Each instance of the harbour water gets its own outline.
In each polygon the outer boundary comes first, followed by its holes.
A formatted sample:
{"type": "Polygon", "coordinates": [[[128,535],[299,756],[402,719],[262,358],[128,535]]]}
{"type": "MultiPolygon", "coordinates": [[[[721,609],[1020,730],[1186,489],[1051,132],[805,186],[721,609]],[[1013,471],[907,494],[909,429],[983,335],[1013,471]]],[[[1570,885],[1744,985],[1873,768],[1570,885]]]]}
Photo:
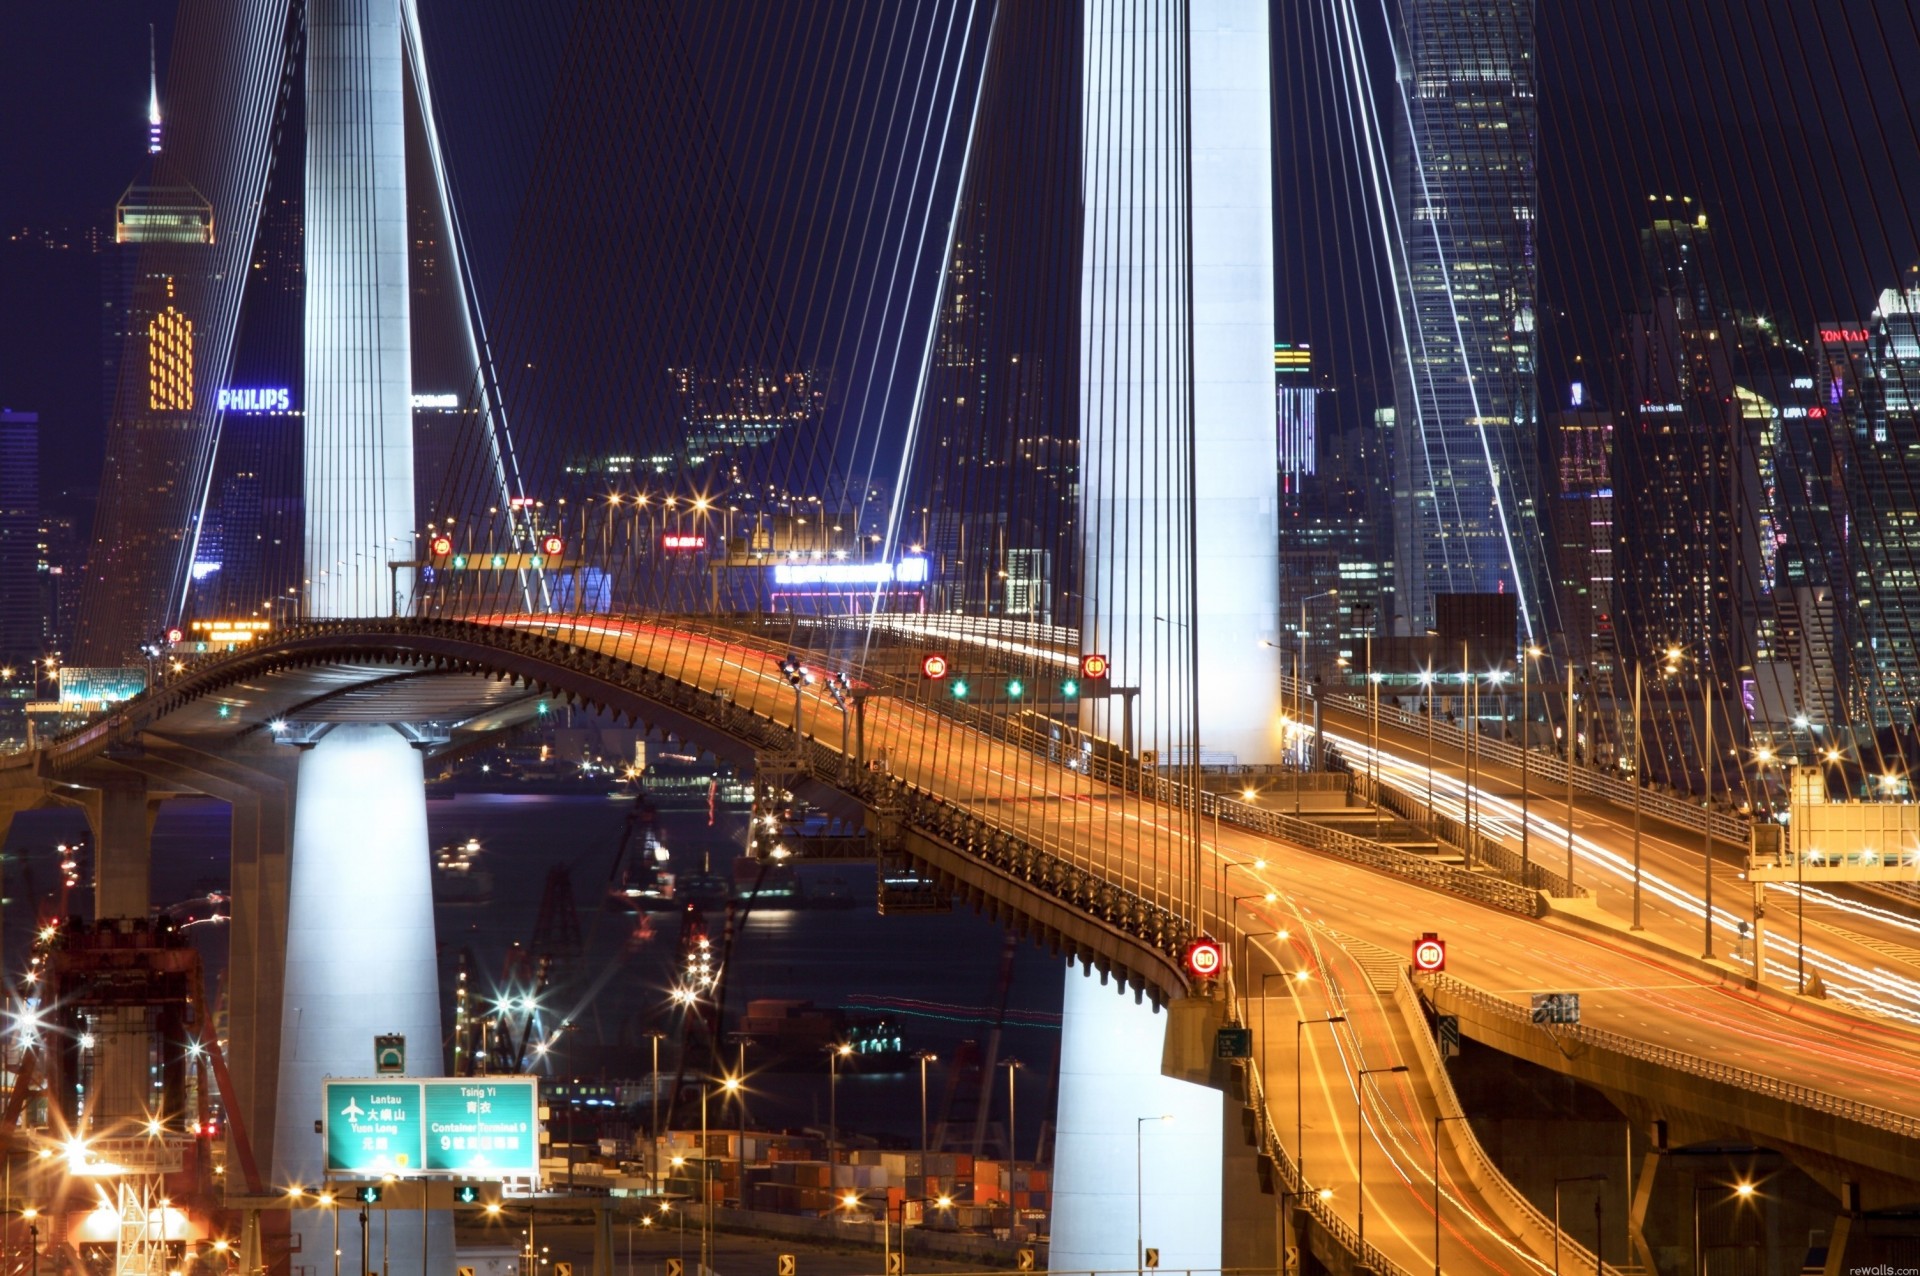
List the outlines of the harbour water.
{"type": "MultiPolygon", "coordinates": [[[[579,953],[546,1000],[549,1034],[563,1017],[573,1022],[544,1061],[550,1075],[596,1080],[645,1077],[651,1062],[650,1030],[664,1031],[663,1071],[685,1024],[667,994],[676,983],[681,921],[677,910],[639,914],[606,906],[619,871],[615,861],[635,800],[603,795],[468,794],[428,804],[429,828],[435,847],[477,838],[491,887],[485,898],[436,905],[444,984],[451,1004],[452,975],[464,950],[479,994],[499,992],[512,945],[579,953]],[[563,909],[551,908],[540,936],[543,896],[555,865],[569,871],[577,950],[563,909]]],[[[929,1070],[929,1106],[937,1123],[948,1081],[947,1065],[964,1039],[984,1041],[1000,1011],[1004,933],[998,925],[963,908],[941,914],[878,915],[872,867],[852,863],[801,867],[802,886],[850,897],[850,907],[756,907],[737,928],[724,995],[724,1030],[731,1031],[749,999],[792,999],[861,1016],[885,1015],[901,1027],[905,1051],[931,1050],[941,1057],[929,1070]]],[[[225,966],[227,926],[197,919],[227,911],[204,897],[227,890],[228,809],[212,800],[179,800],[163,806],[154,830],[154,901],[188,922],[205,956],[210,989],[225,966]]],[[[1000,1056],[1024,1062],[1014,1074],[1021,1154],[1031,1158],[1051,1111],[1061,997],[1061,965],[1043,950],[1025,943],[1013,951],[1000,1056]]],[[[35,921],[60,907],[60,843],[84,842],[88,831],[76,812],[30,812],[16,819],[6,846],[6,942],[11,970],[20,969],[35,921]]],[[[919,1137],[920,1071],[910,1057],[879,1068],[842,1064],[837,1113],[841,1129],[908,1144],[919,1137]]],[[[745,810],[700,802],[662,803],[653,824],[674,873],[730,876],[745,810]]],[[[773,1128],[825,1127],[829,1108],[828,1060],[791,1060],[775,1071],[748,1045],[751,1124],[773,1128]]],[[[83,854],[66,909],[86,917],[92,905],[83,854]]],[[[989,1090],[992,1123],[1005,1121],[1007,1072],[999,1069],[989,1090]]],[[[726,942],[727,908],[710,908],[705,922],[718,951],[726,942]]],[[[738,1113],[715,1108],[711,1122],[732,1127],[738,1113]]],[[[706,1056],[689,1049],[690,1082],[706,1056]]]]}

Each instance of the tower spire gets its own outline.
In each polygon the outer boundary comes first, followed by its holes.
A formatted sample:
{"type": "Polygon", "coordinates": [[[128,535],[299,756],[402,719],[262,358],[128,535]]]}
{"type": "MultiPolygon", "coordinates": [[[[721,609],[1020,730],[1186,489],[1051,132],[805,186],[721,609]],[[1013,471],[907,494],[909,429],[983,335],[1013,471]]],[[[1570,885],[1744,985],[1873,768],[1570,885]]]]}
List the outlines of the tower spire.
{"type": "Polygon", "coordinates": [[[156,39],[153,25],[149,23],[150,94],[148,112],[148,153],[156,156],[161,150],[161,113],[158,95],[156,39]]]}

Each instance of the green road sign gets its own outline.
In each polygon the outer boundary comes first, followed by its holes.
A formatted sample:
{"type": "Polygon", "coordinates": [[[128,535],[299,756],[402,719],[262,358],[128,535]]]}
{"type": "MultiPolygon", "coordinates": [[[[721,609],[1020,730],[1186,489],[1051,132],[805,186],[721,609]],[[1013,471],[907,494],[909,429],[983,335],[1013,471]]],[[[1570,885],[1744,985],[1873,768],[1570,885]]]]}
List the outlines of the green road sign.
{"type": "Polygon", "coordinates": [[[434,1079],[425,1081],[425,1169],[490,1177],[533,1175],[538,1169],[537,1097],[534,1077],[490,1077],[466,1079],[434,1079]]]}
{"type": "Polygon", "coordinates": [[[328,1172],[383,1173],[420,1170],[424,1161],[420,1082],[412,1080],[330,1080],[325,1083],[325,1140],[328,1172]]]}

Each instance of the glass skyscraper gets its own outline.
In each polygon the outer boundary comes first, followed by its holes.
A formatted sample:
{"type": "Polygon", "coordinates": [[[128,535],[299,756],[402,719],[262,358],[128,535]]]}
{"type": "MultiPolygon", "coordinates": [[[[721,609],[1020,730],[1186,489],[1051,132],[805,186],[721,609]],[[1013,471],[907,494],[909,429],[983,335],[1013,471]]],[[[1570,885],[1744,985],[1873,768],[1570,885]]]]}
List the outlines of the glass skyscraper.
{"type": "Polygon", "coordinates": [[[1395,154],[1395,198],[1405,262],[1396,350],[1395,439],[1397,629],[1418,635],[1433,625],[1438,593],[1519,593],[1525,632],[1553,628],[1537,503],[1539,442],[1535,380],[1536,204],[1537,200],[1534,11],[1533,0],[1403,0],[1401,83],[1404,105],[1395,154]]]}

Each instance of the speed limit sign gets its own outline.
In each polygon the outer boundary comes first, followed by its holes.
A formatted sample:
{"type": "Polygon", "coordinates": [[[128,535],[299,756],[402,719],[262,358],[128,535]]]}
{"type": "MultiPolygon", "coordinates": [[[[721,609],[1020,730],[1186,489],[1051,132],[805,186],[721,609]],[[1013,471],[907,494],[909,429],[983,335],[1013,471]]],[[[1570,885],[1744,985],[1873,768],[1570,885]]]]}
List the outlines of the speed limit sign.
{"type": "Polygon", "coordinates": [[[1415,942],[1413,949],[1413,967],[1417,973],[1436,973],[1444,971],[1446,963],[1446,943],[1434,933],[1426,933],[1415,942]]]}

